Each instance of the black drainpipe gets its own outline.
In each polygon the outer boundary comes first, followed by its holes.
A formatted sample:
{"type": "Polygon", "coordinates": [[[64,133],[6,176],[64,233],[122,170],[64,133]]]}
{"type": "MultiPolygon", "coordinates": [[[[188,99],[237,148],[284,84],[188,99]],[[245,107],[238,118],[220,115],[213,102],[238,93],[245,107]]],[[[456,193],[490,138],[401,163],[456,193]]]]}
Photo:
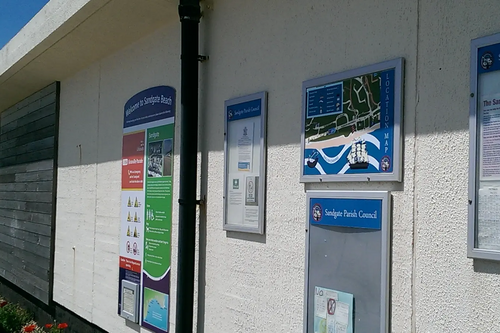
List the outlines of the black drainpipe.
{"type": "Polygon", "coordinates": [[[191,333],[193,330],[195,254],[196,210],[197,201],[196,196],[197,174],[198,112],[198,63],[199,41],[199,25],[201,14],[199,0],[180,0],[178,9],[181,23],[181,121],[180,144],[180,173],[179,196],[179,223],[176,312],[176,333],[191,333]]]}

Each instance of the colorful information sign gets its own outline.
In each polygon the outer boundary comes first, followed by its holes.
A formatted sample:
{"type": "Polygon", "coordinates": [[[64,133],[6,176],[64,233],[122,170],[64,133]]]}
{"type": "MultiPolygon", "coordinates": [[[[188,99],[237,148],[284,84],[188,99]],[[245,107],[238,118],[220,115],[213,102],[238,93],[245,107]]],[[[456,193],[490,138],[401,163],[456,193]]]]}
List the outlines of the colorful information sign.
{"type": "Polygon", "coordinates": [[[303,182],[330,181],[356,181],[379,180],[401,181],[400,147],[401,143],[400,125],[402,104],[402,58],[387,62],[304,82],[303,87],[303,121],[302,156],[301,165],[303,182]]]}
{"type": "MultiPolygon", "coordinates": [[[[120,291],[124,280],[140,284],[141,304],[139,308],[141,325],[155,332],[168,332],[170,283],[172,207],[172,174],[175,103],[175,90],[167,86],[158,86],[142,91],[134,96],[125,104],[124,113],[122,160],[122,199],[120,255],[120,291]]],[[[119,293],[119,315],[122,307],[121,293],[119,293]]]]}

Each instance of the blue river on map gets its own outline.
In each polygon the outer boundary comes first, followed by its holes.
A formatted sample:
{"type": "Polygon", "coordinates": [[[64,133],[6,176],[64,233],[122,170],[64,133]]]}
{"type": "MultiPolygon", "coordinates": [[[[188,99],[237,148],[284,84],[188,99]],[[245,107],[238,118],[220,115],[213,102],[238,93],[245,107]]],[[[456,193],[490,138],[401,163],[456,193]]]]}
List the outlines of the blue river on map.
{"type": "MultiPolygon", "coordinates": [[[[368,168],[353,170],[348,167],[344,174],[356,173],[354,174],[367,173],[377,173],[381,172],[380,167],[380,162],[383,157],[389,155],[392,160],[393,151],[392,146],[392,141],[387,153],[383,153],[385,149],[384,144],[384,130],[378,129],[370,133],[372,135],[380,141],[380,148],[368,141],[366,141],[366,147],[368,154],[375,163],[376,167],[372,164],[368,164],[368,168]]],[[[339,174],[348,162],[347,157],[351,150],[349,146],[336,162],[331,164],[326,161],[318,151],[317,149],[304,149],[304,156],[306,159],[311,156],[318,159],[318,164],[326,174],[339,174]]],[[[330,147],[322,149],[323,153],[329,158],[336,157],[343,150],[344,146],[343,144],[342,146],[330,147]]],[[[321,175],[319,168],[312,168],[307,165],[304,165],[304,175],[321,175]]],[[[392,162],[391,165],[388,172],[392,172],[392,162]]]]}

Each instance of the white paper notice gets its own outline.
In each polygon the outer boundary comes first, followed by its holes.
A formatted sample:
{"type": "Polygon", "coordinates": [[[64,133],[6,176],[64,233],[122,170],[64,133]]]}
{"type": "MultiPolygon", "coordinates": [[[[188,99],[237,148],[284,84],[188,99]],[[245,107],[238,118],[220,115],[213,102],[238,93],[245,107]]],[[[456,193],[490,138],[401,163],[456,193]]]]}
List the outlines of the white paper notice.
{"type": "Polygon", "coordinates": [[[123,288],[123,299],[122,301],[123,311],[128,313],[129,314],[134,315],[135,313],[135,299],[134,290],[129,289],[127,288],[123,288]]]}
{"type": "Polygon", "coordinates": [[[335,324],[336,326],[335,316],[333,315],[327,315],[327,333],[336,333],[336,329],[335,324]]]}
{"type": "Polygon", "coordinates": [[[317,287],[315,287],[315,316],[326,319],[327,308],[327,304],[325,295],[325,291],[321,288],[317,287]]]}
{"type": "Polygon", "coordinates": [[[348,327],[347,325],[343,325],[339,323],[336,323],[335,327],[335,331],[333,332],[338,333],[346,333],[347,331],[347,327],[348,327]]]}
{"type": "Polygon", "coordinates": [[[236,224],[240,225],[243,223],[244,197],[244,178],[239,176],[236,174],[228,174],[227,205],[227,223],[232,224],[236,224]]]}
{"type": "Polygon", "coordinates": [[[251,171],[252,169],[253,150],[254,130],[254,124],[253,119],[249,120],[239,120],[236,125],[238,130],[238,141],[237,145],[238,149],[238,171],[251,171]]]}
{"type": "Polygon", "coordinates": [[[478,244],[479,248],[493,250],[500,250],[500,188],[495,187],[479,188],[478,195],[478,244]]]}
{"type": "Polygon", "coordinates": [[[489,180],[500,179],[500,94],[482,96],[479,100],[479,106],[481,110],[479,121],[481,125],[480,160],[480,176],[481,180],[489,180]]]}
{"type": "Polygon", "coordinates": [[[258,225],[259,212],[259,208],[255,206],[251,207],[247,206],[245,206],[244,211],[244,223],[245,225],[254,226],[258,225]]]}
{"type": "Polygon", "coordinates": [[[335,321],[339,324],[347,326],[349,323],[349,304],[341,302],[337,302],[336,306],[335,315],[335,321]]]}
{"type": "Polygon", "coordinates": [[[333,300],[338,301],[338,293],[336,291],[330,290],[325,290],[325,296],[327,300],[330,299],[335,299],[333,300]]]}

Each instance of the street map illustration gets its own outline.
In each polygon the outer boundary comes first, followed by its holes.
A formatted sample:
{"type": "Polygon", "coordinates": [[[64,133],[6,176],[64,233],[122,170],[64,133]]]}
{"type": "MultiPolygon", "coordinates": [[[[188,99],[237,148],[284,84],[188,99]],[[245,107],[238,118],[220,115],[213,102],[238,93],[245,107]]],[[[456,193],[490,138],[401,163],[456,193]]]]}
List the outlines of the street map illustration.
{"type": "Polygon", "coordinates": [[[393,172],[394,132],[394,69],[386,71],[371,73],[320,86],[311,87],[306,89],[306,104],[304,136],[304,158],[303,175],[321,175],[393,172]]]}

